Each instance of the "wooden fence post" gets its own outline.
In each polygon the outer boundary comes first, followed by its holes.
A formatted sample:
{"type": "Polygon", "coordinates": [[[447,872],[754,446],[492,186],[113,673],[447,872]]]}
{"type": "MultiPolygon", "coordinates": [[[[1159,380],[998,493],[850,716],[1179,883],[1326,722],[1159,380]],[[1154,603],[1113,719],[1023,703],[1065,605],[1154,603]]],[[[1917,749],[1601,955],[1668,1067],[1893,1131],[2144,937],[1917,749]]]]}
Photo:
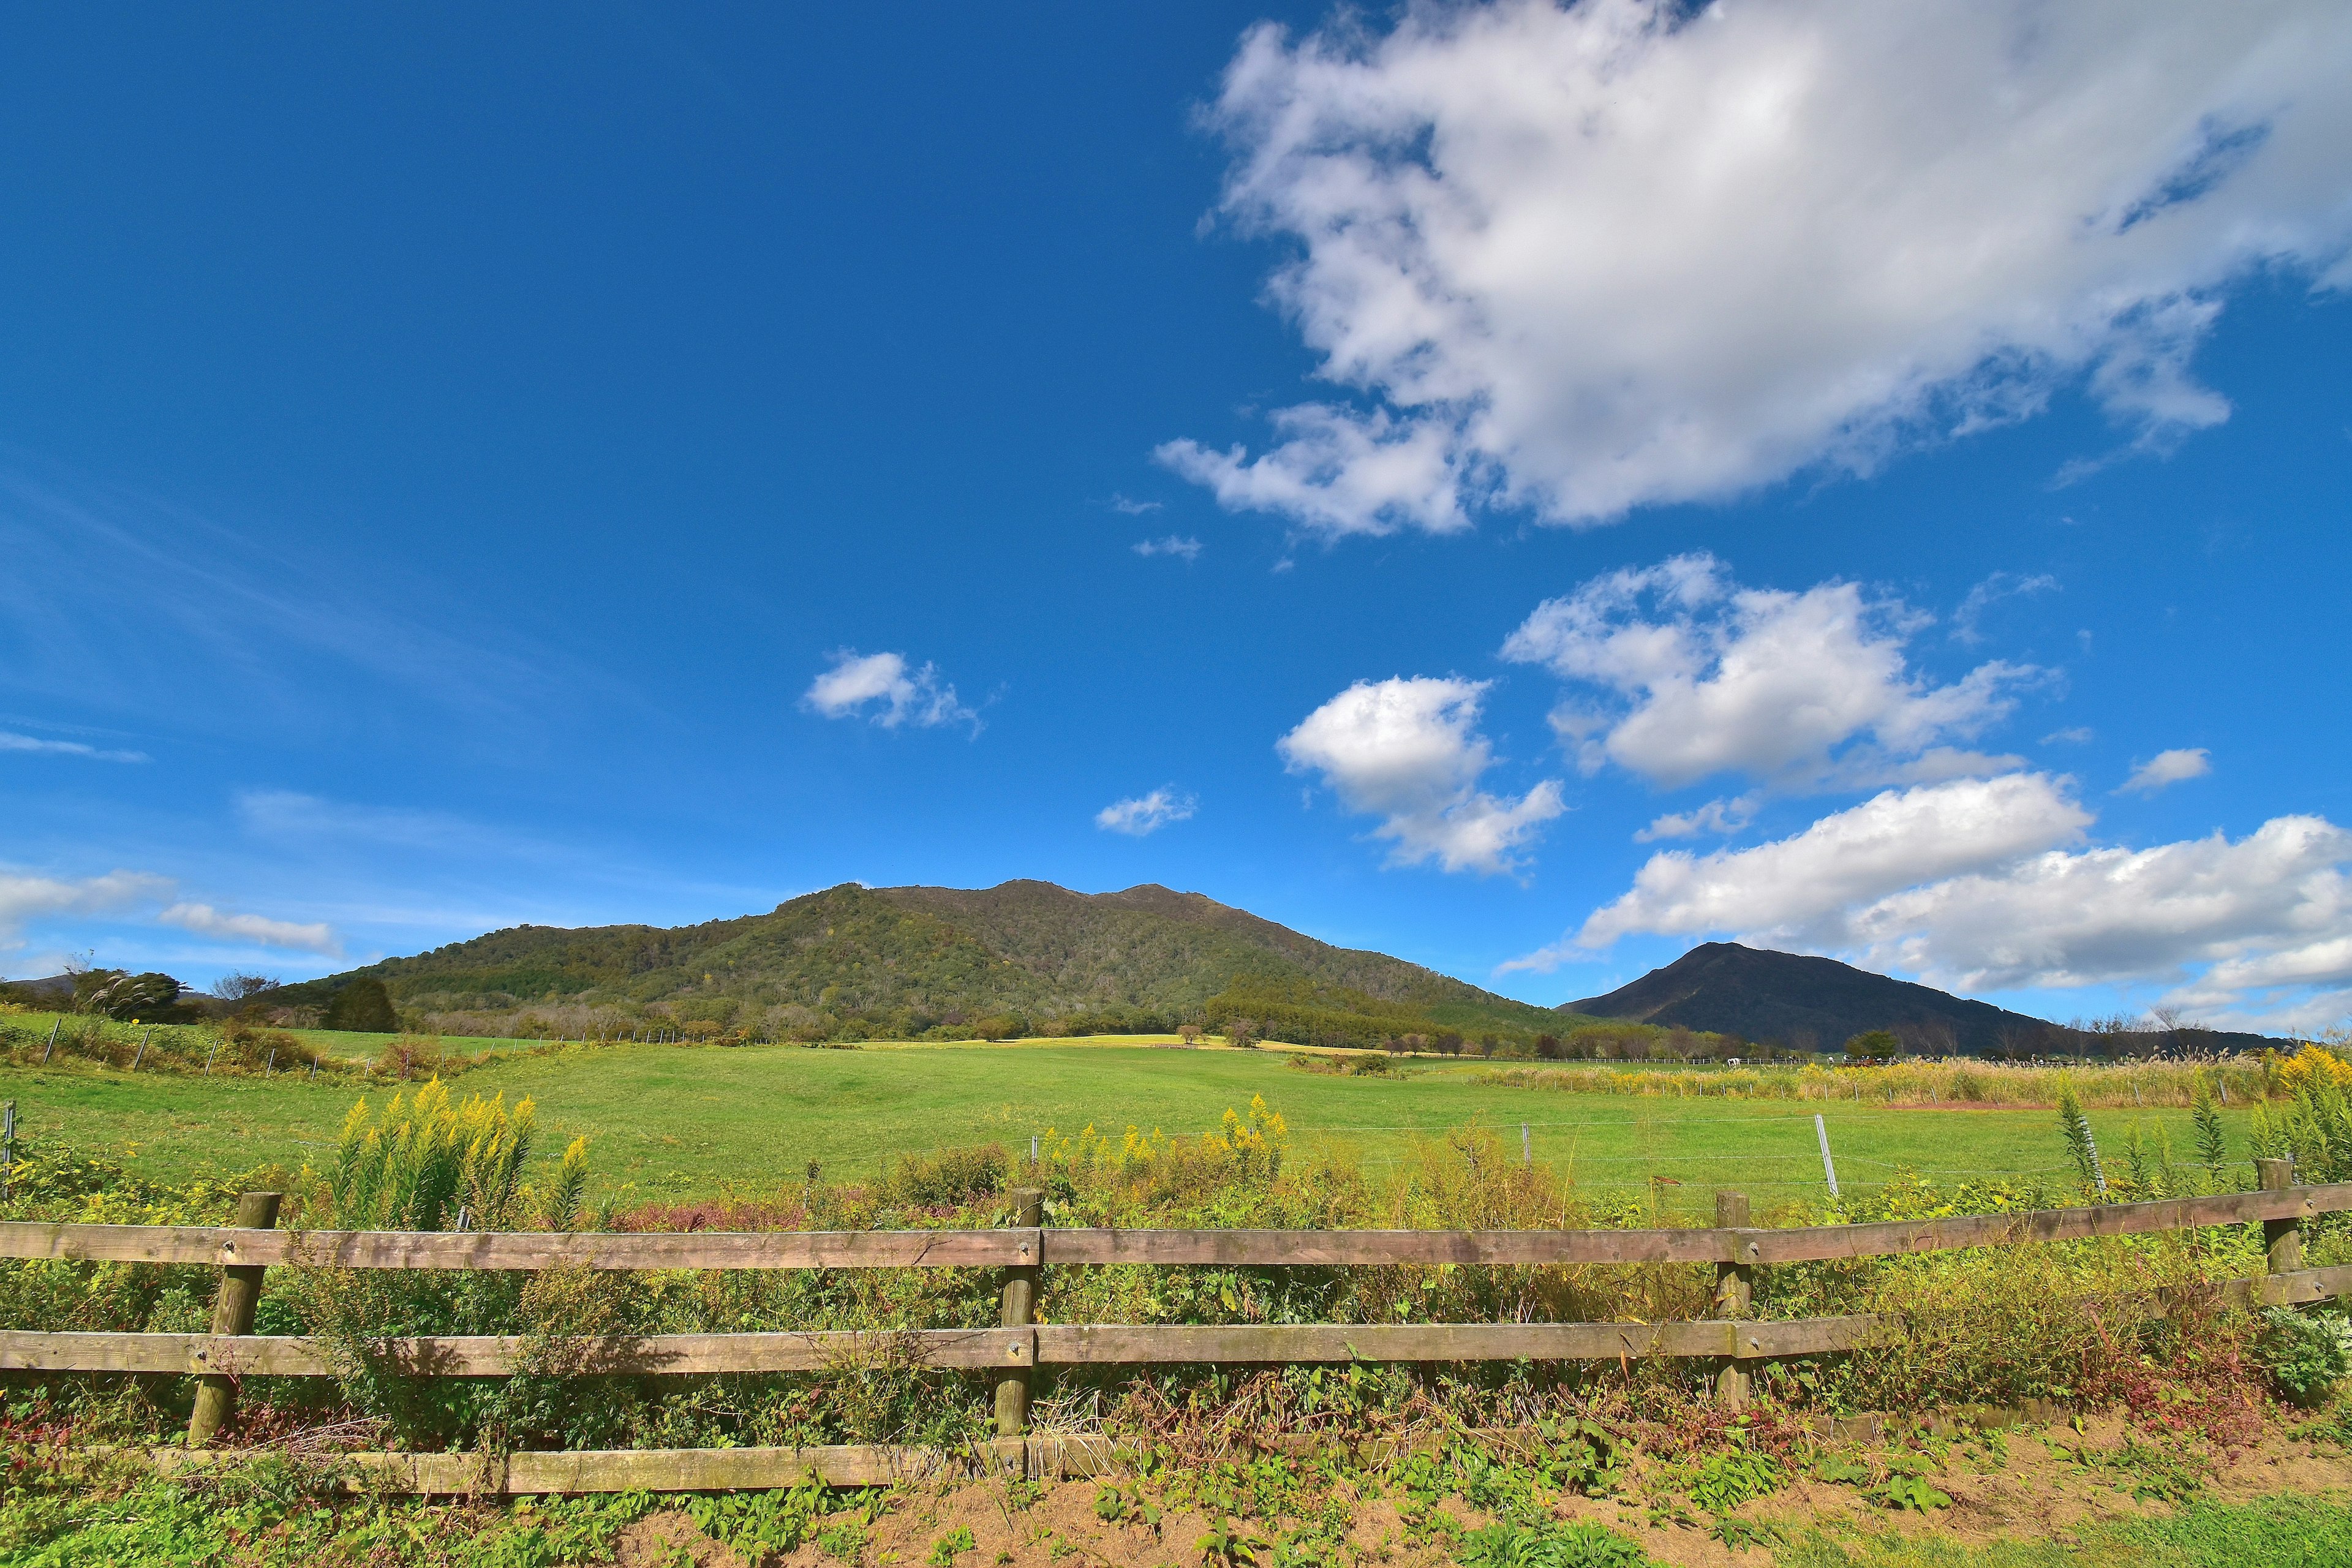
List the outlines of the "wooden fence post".
{"type": "MultiPolygon", "coordinates": [[[[997,1383],[995,1401],[996,1426],[999,1437],[1021,1437],[1027,1431],[1033,1368],[1024,1366],[1005,1369],[997,1383]]],[[[1008,1267],[1004,1271],[1002,1291],[1001,1325],[1007,1328],[1027,1328],[1033,1323],[1040,1270],[1034,1261],[1027,1265],[1008,1267]]],[[[1014,1204],[1016,1227],[1035,1230],[1042,1225],[1042,1189],[1015,1187],[1009,1194],[1014,1204]]]]}
{"type": "MultiPolygon", "coordinates": [[[[1753,1272],[1751,1265],[1741,1262],[1717,1264],[1713,1306],[1716,1317],[1737,1321],[1746,1319],[1752,1310],[1753,1272]]],[[[1717,1372],[1716,1394],[1718,1405],[1734,1411],[1745,1407],[1750,1392],[1750,1376],[1736,1354],[1723,1359],[1717,1372]]],[[[1716,1223],[1717,1229],[1746,1229],[1750,1226],[1750,1205],[1746,1194],[1721,1190],[1716,1194],[1716,1223]]]]}
{"type": "MultiPolygon", "coordinates": [[[[258,1265],[231,1265],[223,1267],[212,1328],[214,1335],[242,1336],[251,1333],[266,1267],[258,1265]]],[[[187,1435],[188,1448],[205,1447],[235,1413],[236,1395],[235,1380],[227,1374],[202,1374],[187,1435]]],[[[274,1229],[282,1195],[275,1191],[242,1194],[236,1214],[235,1226],[247,1229],[274,1229]]]]}
{"type": "MultiPolygon", "coordinates": [[[[2303,1267],[2302,1241],[2298,1219],[2289,1217],[2263,1221],[2263,1231],[2267,1255],[2267,1274],[2277,1275],[2300,1270],[2303,1267]]],[[[2293,1160],[2284,1158],[2265,1158],[2255,1161],[2260,1189],[2266,1191],[2286,1190],[2294,1185],[2293,1160]]]]}

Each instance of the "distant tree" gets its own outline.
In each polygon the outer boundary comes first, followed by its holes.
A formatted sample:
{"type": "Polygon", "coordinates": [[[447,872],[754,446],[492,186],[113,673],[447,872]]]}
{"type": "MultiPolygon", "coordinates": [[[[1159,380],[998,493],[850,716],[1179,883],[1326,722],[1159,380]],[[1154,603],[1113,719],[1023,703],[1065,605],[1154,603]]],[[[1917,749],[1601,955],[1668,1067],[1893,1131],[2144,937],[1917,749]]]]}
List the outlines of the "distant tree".
{"type": "Polygon", "coordinates": [[[340,1031],[388,1033],[399,1030],[399,1019],[387,989],[380,979],[363,976],[350,983],[332,996],[321,1019],[321,1027],[340,1031]]]}
{"type": "Polygon", "coordinates": [[[1486,1033],[1481,1037],[1478,1043],[1481,1056],[1491,1059],[1497,1052],[1501,1045],[1500,1036],[1494,1033],[1486,1033]]]}
{"type": "Polygon", "coordinates": [[[1844,1050],[1847,1057],[1877,1063],[1893,1058],[1901,1049],[1900,1040],[1891,1030],[1875,1029],[1855,1034],[1845,1042],[1844,1050]]]}
{"type": "Polygon", "coordinates": [[[1202,1032],[1200,1026],[1187,1023],[1179,1026],[1176,1031],[1182,1041],[1188,1047],[1196,1047],[1202,1032]]]}
{"type": "Polygon", "coordinates": [[[118,1019],[153,1018],[176,1004],[181,989],[179,982],[168,974],[151,972],[133,975],[117,971],[89,971],[77,976],[76,1011],[118,1019]]]}
{"type": "Polygon", "coordinates": [[[1410,1033],[1402,1037],[1402,1044],[1407,1052],[1419,1053],[1426,1050],[1430,1043],[1427,1036],[1417,1033],[1410,1033]]]}
{"type": "Polygon", "coordinates": [[[1228,1045],[1237,1048],[1246,1048],[1254,1046],[1259,1037],[1259,1025],[1256,1020],[1242,1017],[1234,1017],[1227,1021],[1224,1031],[1228,1045]]]}
{"type": "Polygon", "coordinates": [[[1537,1035],[1534,1048],[1538,1058],[1547,1060],[1560,1060],[1564,1055],[1562,1043],[1559,1037],[1547,1033],[1537,1035]]]}
{"type": "Polygon", "coordinates": [[[1442,1054],[1451,1057],[1460,1055],[1464,1049],[1465,1040],[1463,1036],[1456,1032],[1448,1031],[1438,1034],[1434,1042],[1436,1049],[1442,1054]]]}
{"type": "Polygon", "coordinates": [[[233,972],[218,977],[208,989],[211,995],[224,1001],[243,1002],[264,992],[276,989],[282,984],[278,978],[253,973],[233,972]]]}

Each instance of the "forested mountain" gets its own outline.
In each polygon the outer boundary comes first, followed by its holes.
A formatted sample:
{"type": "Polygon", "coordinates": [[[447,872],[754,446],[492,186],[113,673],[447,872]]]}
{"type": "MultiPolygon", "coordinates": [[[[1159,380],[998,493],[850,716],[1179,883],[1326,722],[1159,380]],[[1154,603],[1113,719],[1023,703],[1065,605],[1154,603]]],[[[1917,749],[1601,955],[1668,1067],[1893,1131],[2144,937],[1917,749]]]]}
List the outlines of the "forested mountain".
{"type": "Polygon", "coordinates": [[[2194,1028],[2149,1029],[2117,1019],[2095,1028],[2069,1027],[1853,967],[1828,958],[1754,949],[1734,942],[1710,942],[1612,993],[1567,1005],[1572,1013],[1726,1034],[1810,1050],[1837,1050],[1852,1037],[1871,1030],[1888,1030],[1910,1051],[1931,1055],[2021,1056],[2247,1049],[2273,1044],[2261,1037],[2194,1028]],[[2154,1034],[2178,1037],[2150,1042],[2154,1034]]]}
{"type": "Polygon", "coordinates": [[[1096,896],[1023,879],[983,889],[842,886],[785,902],[769,913],[684,927],[516,928],[273,993],[275,1005],[319,1006],[361,974],[382,979],[404,1015],[452,1028],[530,1014],[585,1034],[648,1016],[801,1038],[911,1037],[932,1032],[968,1035],[983,1023],[1013,1032],[1155,1030],[1290,1006],[1318,1013],[1349,1043],[1375,1043],[1384,1031],[1496,1033],[1519,1041],[1561,1026],[1559,1016],[1379,952],[1337,948],[1206,897],[1149,885],[1096,896]]]}

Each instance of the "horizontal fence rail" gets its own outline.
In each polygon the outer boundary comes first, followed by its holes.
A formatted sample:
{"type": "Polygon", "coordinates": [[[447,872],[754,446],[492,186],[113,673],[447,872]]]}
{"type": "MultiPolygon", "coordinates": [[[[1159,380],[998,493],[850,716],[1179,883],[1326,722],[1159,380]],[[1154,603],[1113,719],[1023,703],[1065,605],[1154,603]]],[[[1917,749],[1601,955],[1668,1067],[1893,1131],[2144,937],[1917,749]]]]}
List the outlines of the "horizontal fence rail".
{"type": "MultiPolygon", "coordinates": [[[[901,1367],[979,1370],[1038,1365],[1333,1363],[1413,1363],[1675,1358],[1785,1359],[1848,1351],[1893,1341],[1912,1325],[1897,1314],[1853,1314],[1813,1319],[1489,1324],[1054,1325],[991,1329],[712,1333],[532,1341],[520,1336],[425,1336],[385,1338],[341,1348],[312,1337],[168,1333],[0,1331],[0,1371],[328,1377],[364,1363],[374,1370],[408,1375],[490,1377],[550,1367],[567,1375],[794,1373],[901,1367]]],[[[2352,1293],[2352,1265],[2224,1282],[2215,1294],[2236,1304],[2299,1304],[2352,1293]]]]}
{"type": "MultiPolygon", "coordinates": [[[[1936,1331],[1932,1310],[1771,1321],[1751,1317],[1756,1267],[2146,1234],[2260,1222],[2267,1252],[2261,1276],[2154,1293],[2159,1315],[2190,1300],[2289,1305],[2352,1294],[2352,1267],[2302,1268],[2301,1222],[2352,1208],[2352,1184],[2294,1187],[2288,1161],[2262,1160],[2259,1192],[2011,1214],[1776,1229],[1749,1227],[1745,1196],[1718,1193],[1717,1227],[1628,1230],[1141,1230],[1042,1227],[1040,1192],[1014,1190],[1012,1226],[989,1230],[576,1234],[352,1232],[273,1230],[277,1194],[246,1194],[236,1226],[210,1227],[0,1222],[0,1258],[65,1262],[214,1266],[224,1280],[211,1334],[0,1331],[0,1372],[195,1376],[201,1388],[188,1447],[201,1448],[232,1413],[239,1379],[372,1373],[422,1377],[669,1375],[843,1372],[880,1367],[993,1373],[1000,1464],[1037,1466],[1026,1432],[1031,1376],[1038,1366],[1700,1360],[1715,1363],[1717,1400],[1744,1404],[1753,1363],[1892,1346],[1936,1331]],[[583,1336],[409,1336],[352,1341],[252,1333],[254,1303],[268,1267],[459,1270],[694,1270],[985,1268],[1002,1271],[1000,1327],[583,1336]],[[1652,1265],[1711,1265],[1716,1271],[1715,1317],[1663,1322],[1040,1324],[1033,1318],[1043,1267],[1162,1266],[1289,1267],[1652,1265]]],[[[623,1484],[691,1489],[754,1483],[729,1479],[809,1466],[808,1474],[903,1477],[969,1462],[911,1450],[844,1449],[677,1454],[515,1454],[496,1459],[501,1475],[484,1481],[481,1455],[356,1455],[383,1479],[416,1490],[594,1490],[623,1484]]]]}
{"type": "Polygon", "coordinates": [[[557,1233],[293,1231],[200,1227],[0,1222],[0,1258],[161,1264],[528,1271],[570,1267],[604,1270],[728,1270],[1122,1265],[1292,1267],[1412,1265],[1559,1266],[1658,1263],[1783,1264],[2142,1234],[2225,1224],[2297,1219],[2352,1210],[2352,1183],[2208,1196],[2005,1214],[1805,1227],[1509,1230],[1214,1230],[1034,1229],[798,1232],[557,1233]]]}

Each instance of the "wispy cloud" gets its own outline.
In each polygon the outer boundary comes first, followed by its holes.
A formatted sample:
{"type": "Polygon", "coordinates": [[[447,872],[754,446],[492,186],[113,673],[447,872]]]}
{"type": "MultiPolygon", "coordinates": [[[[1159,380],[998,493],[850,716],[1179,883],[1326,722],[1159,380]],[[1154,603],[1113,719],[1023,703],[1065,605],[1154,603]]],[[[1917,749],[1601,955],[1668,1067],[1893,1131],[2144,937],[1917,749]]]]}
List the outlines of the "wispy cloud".
{"type": "Polygon", "coordinates": [[[2087,727],[2077,726],[2058,730],[2042,737],[2042,744],[2058,743],[2079,744],[2087,743],[2095,738],[2095,731],[2087,727]]]}
{"type": "Polygon", "coordinates": [[[1688,813],[1662,815],[1634,835],[1635,842],[1653,842],[1660,839],[1695,837],[1704,835],[1727,835],[1744,829],[1753,818],[1758,805],[1758,796],[1752,793],[1737,797],[1713,800],[1688,813]]]}
{"type": "Polygon", "coordinates": [[[2023,596],[2053,591],[2058,587],[2057,578],[2049,574],[2021,575],[1998,571],[1973,586],[1954,613],[1951,638],[1973,647],[1984,639],[1979,625],[1990,606],[2005,598],[2023,596]]]}
{"type": "Polygon", "coordinates": [[[864,656],[846,648],[835,651],[833,667],[818,675],[802,698],[803,706],[830,720],[864,716],[883,729],[909,725],[926,727],[969,722],[975,737],[982,727],[976,710],[960,701],[955,687],[942,679],[934,663],[913,668],[905,655],[892,651],[864,656]]]}
{"type": "Polygon", "coordinates": [[[175,886],[170,879],[146,872],[118,869],[98,877],[68,879],[0,871],[0,951],[17,947],[25,925],[34,920],[51,916],[104,914],[170,897],[175,886]]]}
{"type": "Polygon", "coordinates": [[[559,647],[541,645],[448,603],[449,632],[431,623],[431,605],[449,599],[446,584],[402,579],[397,563],[373,561],[364,590],[320,564],[268,547],[209,518],[150,496],[0,469],[0,553],[26,591],[0,596],[0,635],[13,630],[17,647],[0,683],[77,702],[184,717],[213,712],[234,691],[236,721],[248,724],[259,710],[301,711],[316,699],[304,675],[325,658],[430,706],[508,721],[590,691],[605,702],[627,700],[610,680],[559,647]],[[98,579],[109,584],[103,595],[86,591],[98,579]]]}
{"type": "Polygon", "coordinates": [[[242,792],[234,800],[237,816],[247,832],[270,840],[337,839],[412,849],[479,849],[499,841],[499,837],[478,825],[450,814],[396,807],[383,807],[337,802],[294,791],[264,789],[242,792]]]}
{"type": "Polygon", "coordinates": [[[1114,492],[1110,503],[1114,510],[1125,515],[1135,516],[1146,515],[1162,510],[1165,503],[1156,500],[1137,500],[1114,492]]]}
{"type": "Polygon", "coordinates": [[[1204,547],[1201,540],[1193,537],[1171,534],[1159,539],[1140,541],[1131,547],[1135,552],[1147,558],[1164,555],[1179,557],[1189,563],[1196,559],[1204,547]]]}
{"type": "Polygon", "coordinates": [[[40,739],[9,731],[0,731],[0,752],[74,756],[100,761],[127,763],[144,763],[152,760],[145,753],[134,751],[102,749],[79,742],[40,739]]]}
{"type": "Polygon", "coordinates": [[[1192,817],[1198,805],[1195,797],[1167,785],[1139,796],[1120,799],[1098,812],[1094,818],[1098,828],[1135,837],[1145,837],[1168,825],[1192,817]]]}
{"type": "Polygon", "coordinates": [[[326,922],[290,922],[248,913],[224,912],[205,902],[180,902],[163,910],[157,917],[161,921],[201,936],[229,942],[242,942],[311,952],[331,957],[341,955],[343,944],[326,922]]]}

